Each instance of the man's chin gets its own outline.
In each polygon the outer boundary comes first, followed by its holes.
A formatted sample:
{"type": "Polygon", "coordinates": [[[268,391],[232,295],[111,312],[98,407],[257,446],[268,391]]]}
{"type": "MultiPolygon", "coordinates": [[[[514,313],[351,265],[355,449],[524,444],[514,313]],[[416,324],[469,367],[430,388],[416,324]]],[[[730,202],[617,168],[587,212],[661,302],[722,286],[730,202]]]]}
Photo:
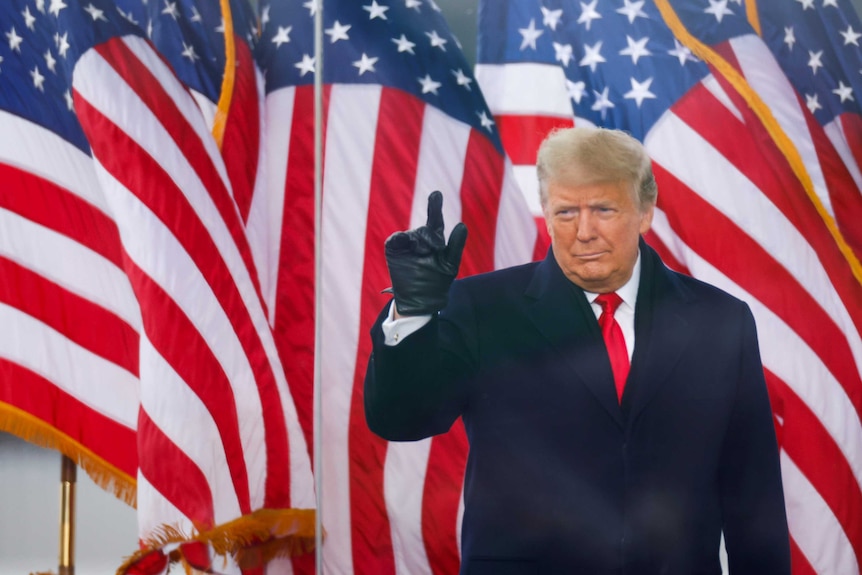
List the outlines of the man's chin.
{"type": "Polygon", "coordinates": [[[570,271],[566,274],[569,280],[585,290],[596,293],[600,293],[609,280],[608,274],[595,271],[591,272],[588,270],[570,271]]]}

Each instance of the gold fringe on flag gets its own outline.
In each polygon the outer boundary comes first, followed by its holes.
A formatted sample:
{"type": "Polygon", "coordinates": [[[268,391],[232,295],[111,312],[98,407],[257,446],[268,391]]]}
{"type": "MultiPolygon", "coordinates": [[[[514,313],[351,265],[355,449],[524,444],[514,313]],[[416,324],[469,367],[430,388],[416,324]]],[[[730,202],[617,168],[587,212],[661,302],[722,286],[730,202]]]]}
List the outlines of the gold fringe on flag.
{"type": "Polygon", "coordinates": [[[8,432],[34,445],[55,450],[70,458],[101,488],[113,494],[119,499],[132,507],[136,507],[136,480],[113,465],[109,463],[75,440],[69,437],[46,422],[14,406],[0,402],[0,431],[8,432]]]}
{"type": "MultiPolygon", "coordinates": [[[[741,74],[717,53],[694,37],[685,27],[668,0],[656,0],[656,4],[665,22],[677,39],[698,57],[712,66],[733,86],[760,120],[762,124],[787,160],[797,178],[803,186],[809,199],[826,226],[844,257],[848,263],[856,280],[862,285],[862,266],[841,233],[832,217],[825,208],[816,193],[798,150],[780,126],[768,107],[750,86],[741,74]]],[[[747,0],[748,6],[747,15],[757,14],[755,6],[752,10],[752,0],[747,0]]],[[[755,20],[755,29],[759,28],[759,21],[755,20]]]]}
{"type": "Polygon", "coordinates": [[[265,565],[275,557],[292,557],[313,551],[315,543],[315,511],[311,509],[261,509],[214,528],[193,533],[185,533],[175,526],[163,525],[146,541],[143,548],[132,555],[118,568],[116,575],[125,575],[129,573],[145,573],[147,569],[141,569],[141,562],[161,563],[165,561],[181,564],[188,574],[207,567],[198,565],[199,557],[189,557],[183,546],[187,544],[198,543],[206,545],[215,555],[223,558],[232,557],[241,568],[249,569],[265,565]],[[175,547],[165,554],[164,547],[175,547]]]}

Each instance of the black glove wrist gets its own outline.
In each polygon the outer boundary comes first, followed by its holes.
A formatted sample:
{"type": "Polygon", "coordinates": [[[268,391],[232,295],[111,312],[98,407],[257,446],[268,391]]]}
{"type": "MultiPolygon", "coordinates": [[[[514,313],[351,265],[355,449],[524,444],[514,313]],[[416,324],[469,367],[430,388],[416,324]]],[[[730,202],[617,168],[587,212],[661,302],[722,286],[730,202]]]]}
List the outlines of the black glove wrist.
{"type": "Polygon", "coordinates": [[[451,232],[447,246],[445,241],[442,208],[443,196],[438,190],[429,195],[427,224],[414,230],[392,234],[385,242],[385,254],[392,284],[392,291],[398,313],[402,315],[425,315],[432,314],[444,308],[448,301],[448,290],[458,271],[467,235],[467,227],[462,223],[458,223],[451,232]]]}

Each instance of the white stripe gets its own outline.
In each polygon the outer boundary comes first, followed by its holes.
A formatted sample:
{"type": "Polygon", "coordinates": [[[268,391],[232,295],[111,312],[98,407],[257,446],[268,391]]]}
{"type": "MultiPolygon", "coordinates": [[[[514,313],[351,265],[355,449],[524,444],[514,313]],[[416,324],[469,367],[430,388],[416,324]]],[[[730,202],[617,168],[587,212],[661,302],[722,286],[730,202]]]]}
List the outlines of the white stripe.
{"type": "Polygon", "coordinates": [[[422,506],[427,467],[432,438],[428,438],[417,442],[393,442],[388,445],[384,469],[384,489],[387,513],[389,517],[396,573],[400,575],[417,575],[432,572],[425,548],[422,529],[422,506]]]}
{"type": "MultiPolygon", "coordinates": [[[[153,346],[144,333],[140,336],[141,405],[152,421],[176,447],[186,455],[198,468],[205,478],[211,493],[215,525],[222,524],[242,515],[217,424],[204,404],[153,346]]],[[[174,519],[169,517],[161,517],[162,522],[170,523],[174,519]]],[[[140,456],[159,457],[156,453],[147,453],[140,456]]],[[[148,502],[138,499],[139,506],[146,506],[148,502]]]]}
{"type": "Polygon", "coordinates": [[[559,65],[532,63],[509,63],[500,65],[496,64],[476,64],[475,69],[475,77],[482,90],[490,110],[494,116],[512,114],[538,116],[554,116],[564,118],[572,118],[573,111],[567,91],[565,72],[559,65]],[[513,86],[520,87],[513,90],[513,86]]]}
{"type": "Polygon", "coordinates": [[[207,131],[211,133],[214,126],[215,117],[218,109],[218,105],[210,100],[206,95],[190,88],[189,91],[203,116],[207,130],[207,131]]]}
{"type": "Polygon", "coordinates": [[[662,241],[664,245],[675,259],[680,263],[684,263],[686,259],[687,247],[680,239],[676,233],[672,231],[672,227],[665,212],[655,206],[653,213],[653,219],[651,229],[662,241]]]}
{"type": "Polygon", "coordinates": [[[137,377],[120,367],[72,341],[52,328],[16,308],[0,302],[0,355],[13,362],[39,375],[95,411],[131,429],[136,429],[139,385],[137,377]]]}
{"type": "Polygon", "coordinates": [[[266,564],[265,571],[266,575],[293,575],[294,571],[291,558],[281,557],[275,557],[266,564]]]}
{"type": "MultiPolygon", "coordinates": [[[[246,467],[249,471],[250,491],[254,509],[262,502],[266,476],[266,453],[260,446],[265,445],[260,398],[255,383],[255,375],[228,317],[194,262],[172,234],[155,215],[107,171],[97,163],[97,170],[108,200],[115,214],[125,249],[132,261],[171,297],[188,318],[212,352],[231,384],[239,419],[245,423],[240,429],[246,467]]],[[[142,379],[142,385],[157,385],[157,383],[142,379]]]]}
{"type": "Polygon", "coordinates": [[[14,261],[56,284],[96,304],[113,313],[139,332],[141,324],[140,311],[130,284],[124,272],[110,261],[81,244],[44,226],[35,223],[10,211],[0,208],[0,255],[14,261]]]}
{"type": "Polygon", "coordinates": [[[158,536],[158,530],[165,525],[166,521],[170,522],[171,526],[178,529],[181,533],[191,535],[194,531],[194,524],[186,517],[150,483],[139,469],[137,475],[136,487],[138,504],[137,509],[138,530],[140,538],[145,541],[149,538],[158,536]]]}
{"type": "Polygon", "coordinates": [[[835,117],[832,121],[823,126],[825,132],[828,138],[832,143],[836,151],[851,174],[859,190],[862,190],[862,170],[857,162],[849,145],[841,123],[839,117],[835,117]]]}
{"type": "Polygon", "coordinates": [[[275,318],[283,218],[288,156],[289,158],[296,88],[290,87],[275,91],[267,95],[265,107],[264,137],[266,190],[262,196],[255,195],[255,204],[263,205],[266,213],[266,222],[262,223],[257,219],[249,219],[249,227],[256,225],[264,225],[269,238],[266,255],[258,265],[261,281],[262,292],[269,311],[270,323],[274,325],[275,318]]]}
{"type": "Polygon", "coordinates": [[[738,226],[795,277],[803,279],[802,285],[834,321],[846,336],[857,366],[862,366],[862,341],[848,312],[837,293],[817,254],[805,238],[751,181],[695,131],[672,113],[666,113],[655,125],[648,135],[645,144],[652,158],[738,226]],[[704,173],[704,165],[709,167],[708,173],[704,173]]]}
{"type": "Polygon", "coordinates": [[[577,127],[589,127],[593,128],[598,127],[592,120],[575,115],[573,123],[577,127]]]}
{"type": "Polygon", "coordinates": [[[537,171],[535,165],[516,165],[513,167],[514,177],[531,214],[535,217],[543,216],[540,198],[540,187],[538,181],[537,171]]]}
{"type": "MultiPolygon", "coordinates": [[[[767,106],[785,134],[793,144],[800,155],[806,171],[812,182],[815,192],[828,212],[834,216],[834,210],[815,146],[807,126],[806,119],[795,90],[778,64],[768,47],[761,38],[753,34],[733,38],[729,42],[746,80],[767,106]]],[[[823,150],[826,155],[832,150],[823,150]]]]}
{"type": "Polygon", "coordinates": [[[462,205],[460,196],[464,174],[464,162],[469,141],[471,128],[467,125],[453,119],[434,107],[426,106],[424,113],[409,229],[425,225],[427,218],[427,200],[430,193],[437,190],[444,194],[443,211],[446,238],[454,226],[462,220],[462,205]]]}
{"type": "Polygon", "coordinates": [[[6,164],[36,175],[66,190],[87,202],[102,212],[107,213],[107,206],[98,185],[92,165],[91,157],[50,130],[0,109],[0,159],[0,163],[6,164]]]}
{"type": "Polygon", "coordinates": [[[829,507],[803,473],[784,451],[781,451],[781,465],[790,533],[805,557],[817,573],[823,575],[842,575],[860,573],[860,567],[849,539],[829,507]]]}
{"type": "Polygon", "coordinates": [[[325,449],[323,465],[323,524],[327,534],[323,551],[325,572],[335,574],[353,574],[351,531],[351,487],[348,433],[351,416],[351,404],[359,338],[368,336],[359,333],[365,241],[376,130],[381,93],[380,86],[350,86],[334,85],[331,90],[328,114],[323,198],[322,251],[324,257],[320,279],[322,298],[320,325],[322,349],[317,349],[322,367],[321,391],[325,400],[322,439],[325,449]]]}
{"type": "MultiPolygon", "coordinates": [[[[274,325],[276,298],[278,259],[280,252],[280,238],[289,136],[291,128],[293,101],[281,102],[279,96],[269,95],[265,103],[261,97],[258,101],[260,146],[253,192],[246,227],[246,232],[260,283],[262,297],[266,306],[270,325],[274,325]]],[[[262,76],[255,66],[258,94],[262,95],[264,89],[262,76]]],[[[294,95],[295,89],[277,90],[279,95],[294,95]]]]}
{"type": "Polygon", "coordinates": [[[525,200],[524,195],[518,187],[512,166],[507,157],[504,168],[504,177],[502,186],[499,211],[496,223],[495,244],[495,268],[499,269],[532,261],[534,247],[538,234],[537,227],[525,200]]]}
{"type": "Polygon", "coordinates": [[[755,318],[763,365],[788,385],[808,407],[833,439],[852,470],[858,484],[862,487],[862,423],[852,402],[844,389],[812,349],[776,314],[682,242],[671,230],[655,225],[653,230],[665,244],[676,244],[685,254],[680,261],[684,262],[693,276],[717,286],[738,298],[748,303],[755,318]]]}

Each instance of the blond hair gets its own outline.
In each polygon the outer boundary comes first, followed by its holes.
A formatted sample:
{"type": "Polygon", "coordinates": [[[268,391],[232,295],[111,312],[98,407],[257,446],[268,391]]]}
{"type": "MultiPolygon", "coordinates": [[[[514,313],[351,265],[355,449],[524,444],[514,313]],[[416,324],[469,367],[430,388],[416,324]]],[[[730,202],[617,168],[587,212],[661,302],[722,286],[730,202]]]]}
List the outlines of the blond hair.
{"type": "Polygon", "coordinates": [[[613,182],[631,183],[638,196],[639,204],[642,209],[655,203],[657,196],[657,187],[651,166],[651,161],[643,145],[633,137],[625,132],[613,129],[585,127],[559,128],[551,132],[540,145],[537,157],[537,172],[539,183],[541,206],[546,207],[548,195],[548,185],[551,181],[570,186],[577,186],[613,182]]]}

